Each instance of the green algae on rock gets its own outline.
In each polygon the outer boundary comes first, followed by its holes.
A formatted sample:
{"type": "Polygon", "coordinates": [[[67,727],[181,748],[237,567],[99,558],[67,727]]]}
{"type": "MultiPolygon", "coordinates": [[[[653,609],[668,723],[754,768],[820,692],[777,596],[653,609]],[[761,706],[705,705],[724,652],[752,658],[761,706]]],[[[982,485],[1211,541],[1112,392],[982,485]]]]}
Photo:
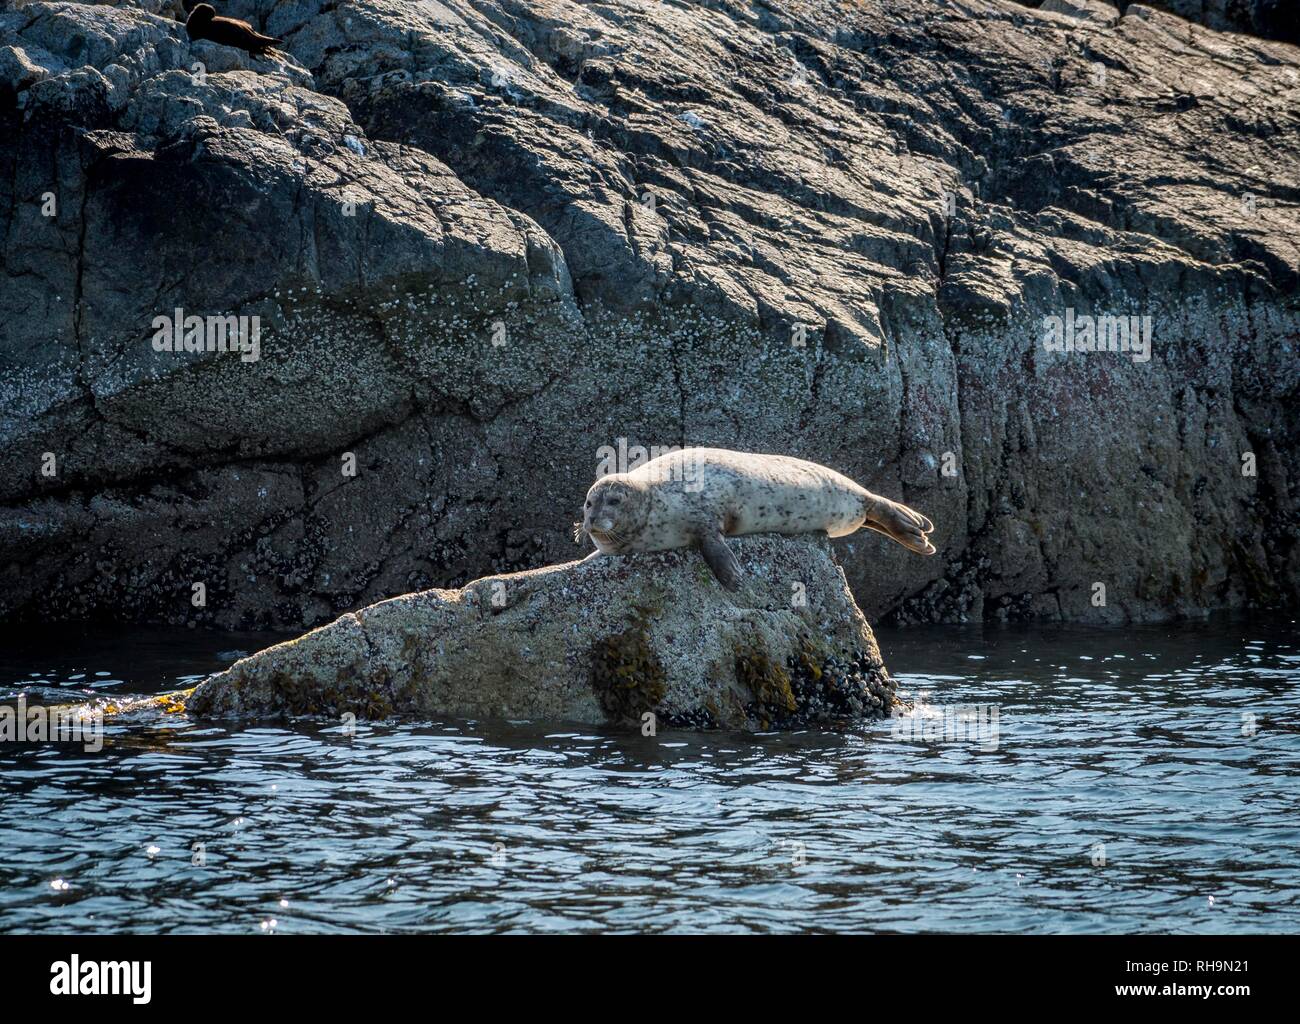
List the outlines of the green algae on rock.
{"type": "Polygon", "coordinates": [[[790,728],[878,716],[894,705],[894,685],[881,660],[871,628],[854,602],[825,538],[753,536],[732,540],[747,577],[739,592],[731,595],[698,569],[699,553],[689,550],[583,560],[479,580],[459,590],[429,590],[397,597],[342,616],[328,625],[243,659],[200,683],[186,703],[197,716],[244,717],[295,715],[379,717],[435,715],[546,719],[662,727],[753,729],[790,728]]]}

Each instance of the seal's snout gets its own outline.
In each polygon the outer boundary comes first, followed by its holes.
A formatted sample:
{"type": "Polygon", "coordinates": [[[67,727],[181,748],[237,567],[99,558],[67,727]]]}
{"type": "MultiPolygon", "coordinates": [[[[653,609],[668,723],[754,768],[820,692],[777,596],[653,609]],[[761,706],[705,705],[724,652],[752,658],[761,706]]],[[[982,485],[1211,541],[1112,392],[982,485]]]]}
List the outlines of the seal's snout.
{"type": "Polygon", "coordinates": [[[588,534],[597,549],[603,553],[608,554],[617,553],[619,545],[611,535],[594,527],[588,534]]]}

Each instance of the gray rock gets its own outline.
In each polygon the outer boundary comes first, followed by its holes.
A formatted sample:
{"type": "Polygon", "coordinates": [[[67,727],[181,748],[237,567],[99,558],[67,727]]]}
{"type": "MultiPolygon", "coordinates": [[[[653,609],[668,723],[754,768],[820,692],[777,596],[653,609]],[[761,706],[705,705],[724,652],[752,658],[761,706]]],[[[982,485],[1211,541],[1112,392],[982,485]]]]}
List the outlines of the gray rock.
{"type": "Polygon", "coordinates": [[[1107,0],[1043,0],[1038,9],[1045,12],[1061,14],[1106,25],[1110,25],[1119,19],[1119,9],[1107,0]]]}
{"type": "Polygon", "coordinates": [[[458,591],[434,590],[402,596],[361,609],[295,640],[264,650],[203,681],[184,701],[189,712],[202,717],[249,717],[288,714],[376,717],[399,715],[525,718],[662,727],[762,729],[849,723],[882,714],[895,705],[894,685],[881,661],[870,627],[857,608],[825,540],[752,537],[732,542],[746,572],[745,584],[734,596],[721,589],[695,551],[597,558],[480,580],[458,591]]]}
{"type": "Polygon", "coordinates": [[[1135,4],[1112,29],[986,0],[871,0],[858,4],[580,4],[557,0],[233,2],[222,9],[284,39],[285,62],[189,43],[181,24],[130,7],[38,2],[0,12],[0,609],[7,620],[95,617],[236,627],[303,627],[389,596],[572,558],[569,528],[605,446],[699,444],[790,454],[824,463],[932,517],[940,556],[921,560],[869,532],[836,543],[851,589],[870,616],[949,620],[1006,614],[1123,621],[1296,601],[1299,576],[1297,433],[1300,147],[1295,112],[1300,55],[1288,45],[1220,34],[1135,4]],[[153,320],[180,307],[187,314],[260,316],[260,357],[153,350],[153,320]],[[1153,357],[1044,350],[1047,316],[1149,316],[1153,357]]]}
{"type": "MultiPolygon", "coordinates": [[[[1146,6],[1160,9],[1219,31],[1243,32],[1294,43],[1300,42],[1300,22],[1294,0],[1147,0],[1146,6]]],[[[1122,7],[1129,8],[1136,5],[1123,2],[1122,7]]]]}

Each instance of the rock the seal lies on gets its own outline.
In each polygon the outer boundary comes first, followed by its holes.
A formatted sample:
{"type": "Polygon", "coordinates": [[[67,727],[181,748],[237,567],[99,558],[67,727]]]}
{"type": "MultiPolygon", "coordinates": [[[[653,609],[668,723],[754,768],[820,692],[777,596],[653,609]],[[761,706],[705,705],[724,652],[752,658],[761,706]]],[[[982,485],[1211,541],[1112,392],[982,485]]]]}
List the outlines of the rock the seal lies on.
{"type": "Polygon", "coordinates": [[[835,727],[886,713],[895,705],[895,685],[882,663],[876,641],[823,537],[749,536],[730,541],[746,573],[737,593],[724,591],[696,550],[603,556],[478,580],[459,590],[425,590],[373,604],[292,640],[247,657],[201,682],[185,701],[189,712],[200,717],[273,717],[289,715],[380,717],[445,715],[469,718],[557,719],[590,724],[625,724],[642,728],[720,728],[762,731],[816,725],[835,727]]]}

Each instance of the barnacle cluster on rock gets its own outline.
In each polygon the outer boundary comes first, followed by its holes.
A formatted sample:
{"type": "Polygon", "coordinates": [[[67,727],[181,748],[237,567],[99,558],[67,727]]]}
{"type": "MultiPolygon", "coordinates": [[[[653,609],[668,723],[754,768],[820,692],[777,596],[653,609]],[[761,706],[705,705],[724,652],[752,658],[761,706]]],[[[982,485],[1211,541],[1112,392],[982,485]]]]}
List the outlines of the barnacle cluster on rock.
{"type": "Polygon", "coordinates": [[[667,707],[660,705],[663,695],[661,675],[656,675],[653,655],[641,647],[648,642],[644,631],[633,630],[598,644],[593,679],[603,707],[613,720],[639,724],[645,711],[653,712],[659,725],[677,729],[710,730],[743,723],[749,728],[785,730],[810,726],[845,727],[887,711],[894,704],[894,684],[874,655],[862,650],[833,653],[809,634],[800,634],[797,650],[780,663],[757,645],[737,651],[734,658],[735,679],[746,696],[728,705],[729,715],[720,710],[713,697],[694,707],[667,707]]]}
{"type": "Polygon", "coordinates": [[[887,711],[894,701],[893,684],[875,657],[860,649],[845,653],[828,652],[807,633],[799,637],[799,648],[788,657],[784,667],[774,665],[765,657],[750,655],[737,659],[738,677],[756,699],[745,709],[761,728],[787,729],[810,725],[848,726],[857,721],[887,711]]]}
{"type": "Polygon", "coordinates": [[[704,731],[710,731],[722,728],[717,706],[709,704],[692,708],[677,710],[659,710],[656,714],[658,724],[667,728],[704,731]]]}
{"type": "Polygon", "coordinates": [[[277,669],[269,674],[265,684],[276,693],[278,706],[288,715],[322,715],[333,717],[350,712],[363,719],[380,719],[392,716],[396,711],[383,671],[362,673],[353,664],[338,672],[332,683],[323,682],[320,678],[289,670],[277,669]]]}

